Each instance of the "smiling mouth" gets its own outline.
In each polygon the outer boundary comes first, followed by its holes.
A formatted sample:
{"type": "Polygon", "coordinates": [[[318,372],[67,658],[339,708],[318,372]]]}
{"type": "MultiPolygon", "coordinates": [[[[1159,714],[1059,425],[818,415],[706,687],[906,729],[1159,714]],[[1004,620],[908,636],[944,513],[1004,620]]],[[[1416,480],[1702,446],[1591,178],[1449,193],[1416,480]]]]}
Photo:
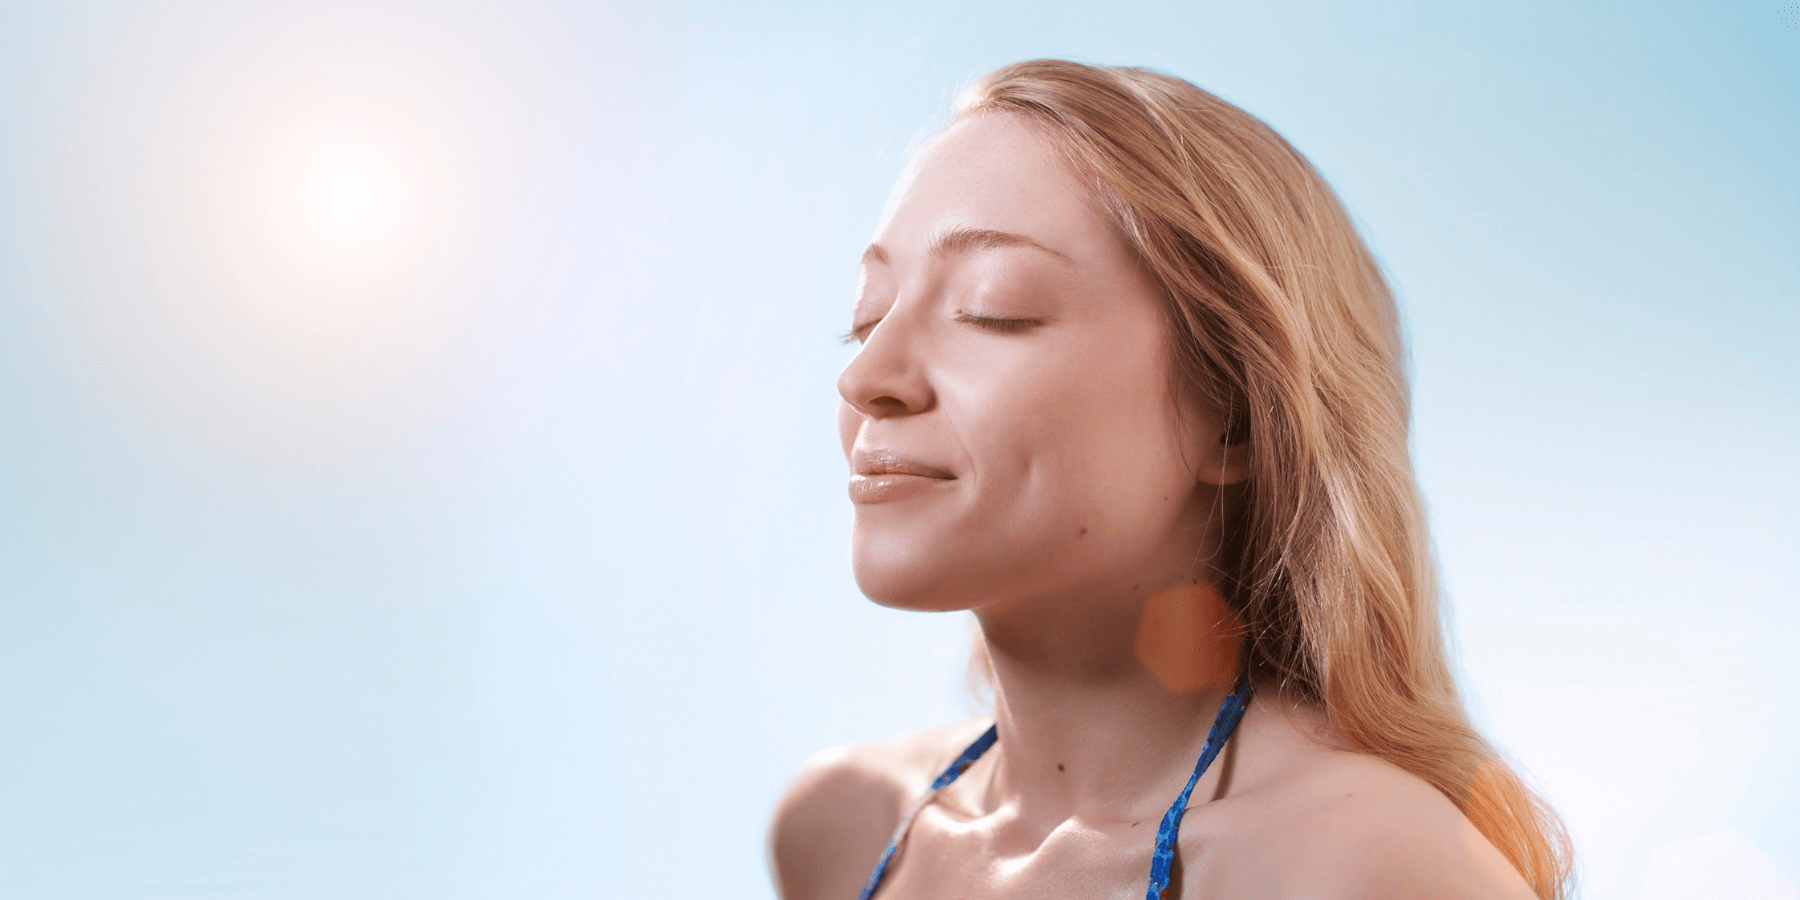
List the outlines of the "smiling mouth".
{"type": "Polygon", "coordinates": [[[858,505],[889,502],[919,496],[925,493],[942,489],[957,479],[952,473],[884,451],[856,451],[852,460],[854,471],[848,486],[850,499],[858,505]]]}
{"type": "Polygon", "coordinates": [[[848,492],[852,502],[859,505],[890,502],[918,496],[925,493],[940,490],[956,481],[954,477],[943,477],[896,472],[883,472],[868,474],[856,474],[849,479],[848,492]]]}
{"type": "Polygon", "coordinates": [[[891,475],[910,476],[943,480],[955,480],[956,476],[947,471],[898,456],[890,451],[872,450],[868,451],[858,450],[853,454],[852,463],[856,477],[872,478],[891,475]]]}

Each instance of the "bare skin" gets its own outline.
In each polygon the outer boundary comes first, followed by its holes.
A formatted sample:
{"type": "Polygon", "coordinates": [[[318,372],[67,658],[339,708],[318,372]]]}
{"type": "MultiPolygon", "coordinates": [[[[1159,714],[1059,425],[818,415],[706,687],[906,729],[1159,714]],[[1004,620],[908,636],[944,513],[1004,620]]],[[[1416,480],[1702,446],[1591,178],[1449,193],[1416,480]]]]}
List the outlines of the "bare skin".
{"type": "MultiPolygon", "coordinates": [[[[867,255],[852,331],[864,346],[840,378],[840,433],[852,468],[853,562],[859,585],[877,603],[916,610],[973,610],[993,669],[999,743],[919,814],[878,895],[881,899],[1143,897],[1156,825],[1190,772],[1228,683],[1176,673],[1146,652],[1146,610],[1173,601],[1208,610],[1222,512],[1247,474],[1247,447],[1222,443],[1222,425],[1204,404],[1171,397],[1160,301],[1153,285],[1052,145],[1024,121],[986,113],[957,124],[926,153],[867,255]]],[[[1172,898],[1530,898],[1530,889],[1441,793],[1405,771],[1346,747],[1324,716],[1264,685],[1226,751],[1198,785],[1182,826],[1172,898]]],[[[779,804],[771,834],[772,867],[784,900],[849,900],[856,896],[903,811],[987,720],[880,743],[825,751],[811,761],[779,804]]],[[[1195,640],[1192,673],[1235,672],[1231,640],[1195,640]]]]}

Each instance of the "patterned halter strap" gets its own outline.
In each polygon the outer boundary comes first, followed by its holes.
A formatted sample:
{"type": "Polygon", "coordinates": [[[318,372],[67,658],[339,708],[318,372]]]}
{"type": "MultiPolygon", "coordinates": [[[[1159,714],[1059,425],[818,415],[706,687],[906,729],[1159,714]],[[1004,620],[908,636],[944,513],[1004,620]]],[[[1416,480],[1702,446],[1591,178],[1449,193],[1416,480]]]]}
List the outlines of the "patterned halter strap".
{"type": "MultiPolygon", "coordinates": [[[[1146,896],[1146,900],[1161,900],[1169,884],[1180,822],[1186,810],[1193,789],[1238,725],[1252,696],[1252,685],[1247,677],[1239,680],[1234,690],[1221,705],[1192,773],[1162,819],[1157,832],[1146,896]]],[[[882,881],[917,813],[933,799],[941,789],[953,782],[998,741],[997,726],[991,726],[963,751],[937,778],[923,795],[914,802],[900,821],[857,900],[871,900],[882,881]]]]}

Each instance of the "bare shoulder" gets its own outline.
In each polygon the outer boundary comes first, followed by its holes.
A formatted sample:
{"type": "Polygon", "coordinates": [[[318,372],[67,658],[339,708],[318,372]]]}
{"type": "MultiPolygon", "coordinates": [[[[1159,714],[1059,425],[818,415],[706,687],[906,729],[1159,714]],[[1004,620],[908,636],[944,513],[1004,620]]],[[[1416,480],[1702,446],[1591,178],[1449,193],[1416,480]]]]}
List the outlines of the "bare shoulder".
{"type": "Polygon", "coordinates": [[[1291,858],[1303,862],[1288,871],[1324,896],[1351,898],[1534,898],[1524,880],[1445,795],[1420,778],[1384,760],[1357,752],[1327,751],[1313,770],[1292,784],[1296,814],[1277,841],[1291,858]]]}
{"type": "Polygon", "coordinates": [[[805,763],[776,806],[769,833],[769,859],[777,890],[783,900],[856,897],[908,805],[924,792],[941,769],[988,725],[986,719],[866,744],[833,746],[817,753],[805,763]]]}
{"type": "Polygon", "coordinates": [[[1217,848],[1220,867],[1233,869],[1247,896],[1306,896],[1344,900],[1458,897],[1503,900],[1532,900],[1535,896],[1522,877],[1444,794],[1414,774],[1372,755],[1335,748],[1317,738],[1322,724],[1301,714],[1286,722],[1266,723],[1259,736],[1270,752],[1271,766],[1245,780],[1244,790],[1220,808],[1233,813],[1232,835],[1217,848]]]}

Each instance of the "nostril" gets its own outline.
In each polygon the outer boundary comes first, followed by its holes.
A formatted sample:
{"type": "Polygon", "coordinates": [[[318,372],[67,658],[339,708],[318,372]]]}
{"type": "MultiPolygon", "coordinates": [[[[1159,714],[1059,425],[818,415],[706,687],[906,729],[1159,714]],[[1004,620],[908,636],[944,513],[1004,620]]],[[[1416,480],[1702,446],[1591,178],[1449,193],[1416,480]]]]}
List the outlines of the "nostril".
{"type": "Polygon", "coordinates": [[[892,414],[904,412],[907,408],[907,404],[903,401],[892,396],[885,395],[869,399],[868,406],[874,411],[884,414],[892,414]]]}

